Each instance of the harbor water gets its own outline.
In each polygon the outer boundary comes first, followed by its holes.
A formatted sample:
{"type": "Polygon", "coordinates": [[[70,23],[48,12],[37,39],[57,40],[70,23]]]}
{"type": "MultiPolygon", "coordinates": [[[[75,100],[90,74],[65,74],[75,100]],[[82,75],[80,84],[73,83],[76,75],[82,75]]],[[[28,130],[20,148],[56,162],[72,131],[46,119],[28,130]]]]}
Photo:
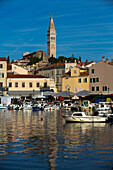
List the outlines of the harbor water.
{"type": "Polygon", "coordinates": [[[49,112],[41,111],[34,112],[30,111],[7,111],[1,110],[0,113],[0,170],[31,170],[40,169],[59,169],[96,170],[109,170],[113,169],[113,124],[111,123],[66,123],[61,115],[66,114],[66,111],[58,110],[60,111],[53,111],[49,112]]]}

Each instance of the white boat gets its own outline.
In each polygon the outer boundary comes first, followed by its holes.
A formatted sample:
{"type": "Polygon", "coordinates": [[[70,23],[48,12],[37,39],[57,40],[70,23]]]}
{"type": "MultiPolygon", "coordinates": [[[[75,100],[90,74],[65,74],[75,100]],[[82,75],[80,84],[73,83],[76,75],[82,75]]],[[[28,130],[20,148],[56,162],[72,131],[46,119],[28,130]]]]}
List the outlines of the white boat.
{"type": "Polygon", "coordinates": [[[29,104],[23,106],[22,105],[21,110],[32,110],[32,106],[29,104]]]}
{"type": "Polygon", "coordinates": [[[93,122],[97,123],[104,122],[104,123],[108,121],[108,117],[94,116],[88,116],[84,113],[86,112],[74,112],[71,116],[67,115],[63,116],[66,122],[72,122],[87,123],[95,123],[93,122]]]}
{"type": "Polygon", "coordinates": [[[112,112],[112,111],[110,106],[108,105],[97,105],[96,111],[98,114],[98,116],[105,116],[106,114],[106,116],[113,113],[112,112]]]}
{"type": "Polygon", "coordinates": [[[54,105],[46,105],[44,108],[45,111],[51,111],[56,110],[54,105]]]}

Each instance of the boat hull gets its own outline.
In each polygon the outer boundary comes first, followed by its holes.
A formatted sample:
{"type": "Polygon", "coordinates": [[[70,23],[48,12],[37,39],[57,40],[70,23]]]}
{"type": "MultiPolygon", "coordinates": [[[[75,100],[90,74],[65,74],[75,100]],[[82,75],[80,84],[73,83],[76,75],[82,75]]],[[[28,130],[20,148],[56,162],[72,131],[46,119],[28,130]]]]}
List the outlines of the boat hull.
{"type": "Polygon", "coordinates": [[[88,117],[90,116],[81,117],[77,117],[67,116],[63,116],[66,122],[73,122],[86,123],[100,123],[104,122],[104,123],[108,121],[108,118],[106,117],[92,116],[88,117]]]}

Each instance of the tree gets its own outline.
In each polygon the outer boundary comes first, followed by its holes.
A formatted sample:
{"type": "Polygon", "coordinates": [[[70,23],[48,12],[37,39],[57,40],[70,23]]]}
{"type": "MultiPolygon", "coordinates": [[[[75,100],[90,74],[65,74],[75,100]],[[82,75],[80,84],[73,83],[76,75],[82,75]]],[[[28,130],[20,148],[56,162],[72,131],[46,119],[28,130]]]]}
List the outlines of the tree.
{"type": "Polygon", "coordinates": [[[58,59],[53,57],[51,57],[47,60],[52,64],[59,62],[58,61],[58,59]]]}
{"type": "Polygon", "coordinates": [[[66,59],[67,61],[67,58],[63,56],[59,56],[58,59],[59,62],[64,63],[65,61],[66,59]]]}
{"type": "Polygon", "coordinates": [[[7,59],[7,63],[10,63],[10,57],[8,55],[7,59]]]}
{"type": "Polygon", "coordinates": [[[31,55],[29,64],[32,65],[34,64],[33,61],[34,63],[33,59],[33,55],[31,55]]]}
{"type": "Polygon", "coordinates": [[[81,63],[81,57],[79,55],[79,60],[81,63]]]}

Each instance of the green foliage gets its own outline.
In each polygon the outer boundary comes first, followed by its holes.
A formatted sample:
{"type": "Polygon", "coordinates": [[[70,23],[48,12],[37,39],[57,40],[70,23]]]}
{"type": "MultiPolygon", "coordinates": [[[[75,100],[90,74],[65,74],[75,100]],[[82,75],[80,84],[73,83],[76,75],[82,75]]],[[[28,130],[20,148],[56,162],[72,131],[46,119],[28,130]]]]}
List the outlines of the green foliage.
{"type": "Polygon", "coordinates": [[[58,61],[58,59],[53,57],[50,57],[48,61],[52,64],[59,62],[58,61]]]}
{"type": "Polygon", "coordinates": [[[29,64],[31,65],[35,64],[34,63],[33,55],[31,55],[29,64]]]}
{"type": "Polygon", "coordinates": [[[32,65],[37,63],[43,60],[43,54],[42,52],[41,58],[36,57],[32,55],[31,55],[29,63],[29,65],[32,65]]]}
{"type": "MultiPolygon", "coordinates": [[[[74,57],[73,56],[68,58],[63,56],[59,56],[58,59],[53,57],[50,57],[48,61],[52,64],[55,63],[65,63],[66,60],[68,62],[66,63],[72,62],[76,62],[74,61],[78,59],[74,57]]],[[[80,59],[81,61],[81,58],[80,59]]]]}
{"type": "Polygon", "coordinates": [[[8,55],[7,59],[7,63],[10,63],[10,57],[8,55]]]}

